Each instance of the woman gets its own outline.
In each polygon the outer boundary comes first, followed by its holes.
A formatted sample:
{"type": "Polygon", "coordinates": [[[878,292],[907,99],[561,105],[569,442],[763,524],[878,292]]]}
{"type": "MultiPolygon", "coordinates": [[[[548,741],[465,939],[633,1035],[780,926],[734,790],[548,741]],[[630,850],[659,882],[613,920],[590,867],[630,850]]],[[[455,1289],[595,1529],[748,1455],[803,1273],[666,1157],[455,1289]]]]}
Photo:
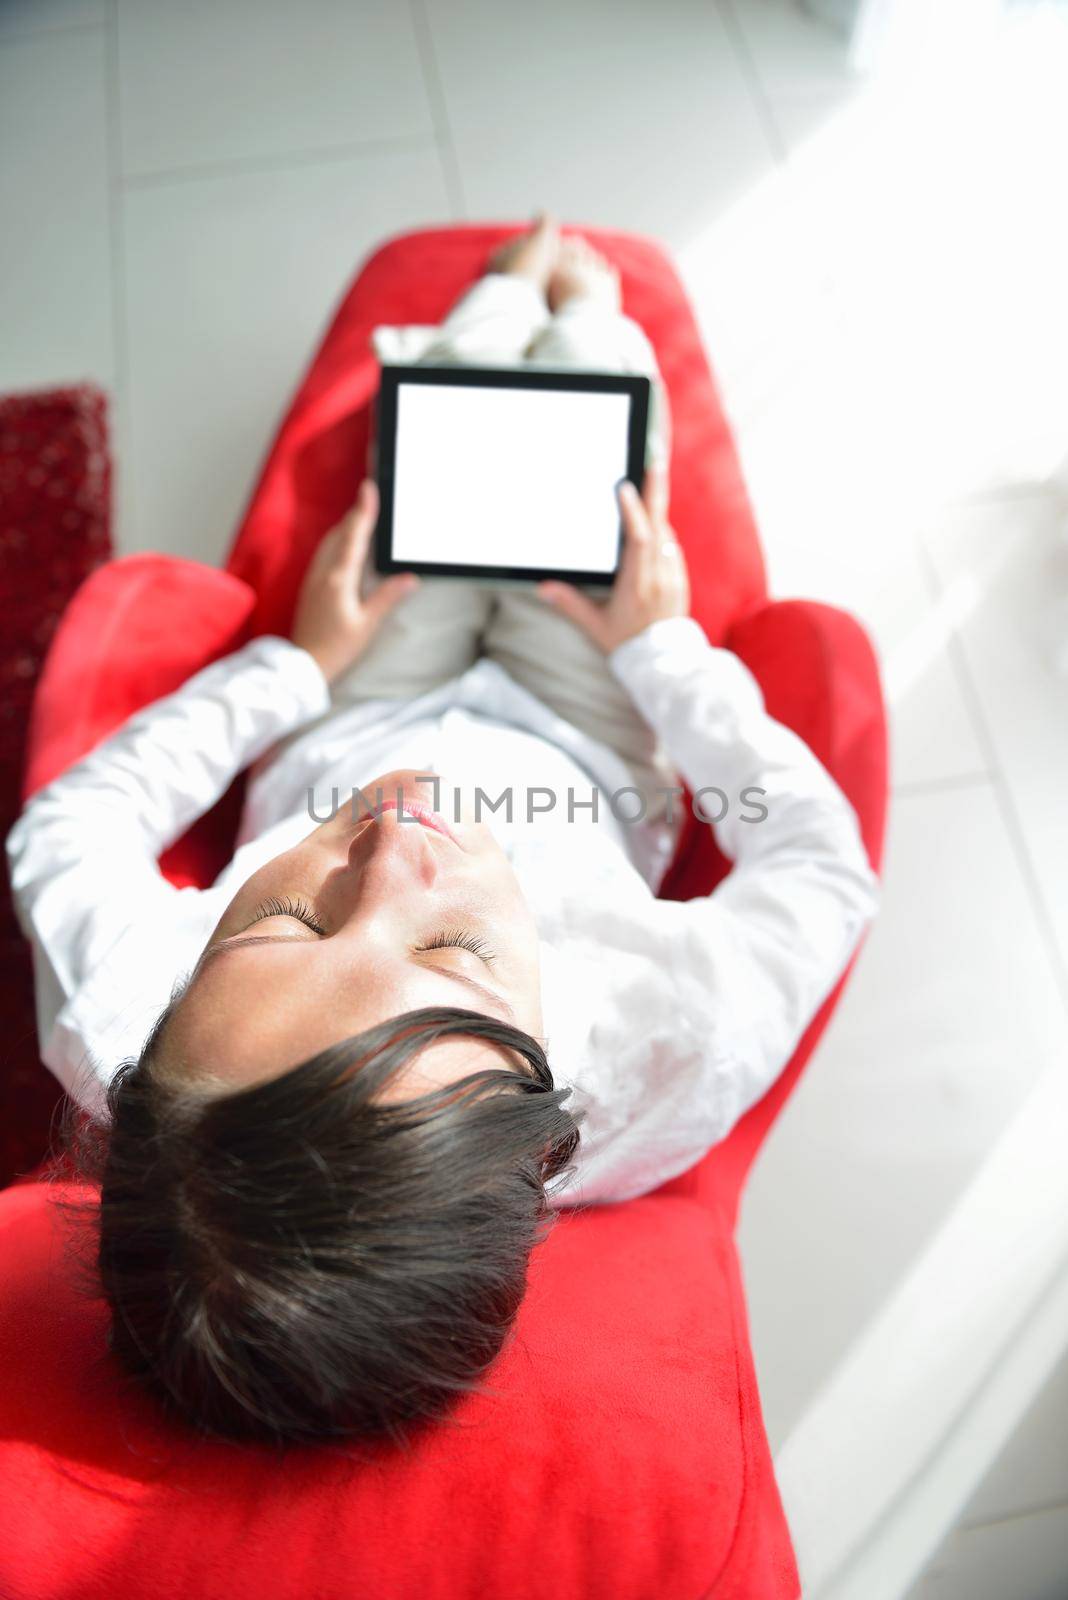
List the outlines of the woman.
{"type": "Polygon", "coordinates": [[[380,581],[365,566],[378,506],[373,483],[363,483],[354,512],[322,543],[304,581],[290,640],[260,638],[147,710],[31,801],[8,841],[14,890],[35,953],[43,1056],[89,1115],[79,1153],[100,1184],[99,1268],[113,1314],[112,1345],[130,1373],[196,1426],[219,1435],[289,1439],[398,1432],[440,1413],[494,1361],[522,1299],[529,1254],[552,1207],[622,1199],[649,1191],[698,1160],[770,1086],[847,962],[875,905],[875,884],[849,803],[803,743],[766,714],[752,675],[689,620],[685,562],[666,517],[666,408],[647,339],[621,312],[618,281],[603,258],[544,219],[493,262],[439,329],[378,330],[383,357],[439,361],[523,361],[648,371],[655,393],[645,494],[620,490],[626,544],[616,585],[601,603],[565,584],[497,588],[403,576],[380,581]],[[251,766],[236,856],[210,890],[176,890],[160,877],[155,858],[251,766]],[[682,904],[656,900],[681,817],[685,781],[736,866],[712,897],[682,904]]]}

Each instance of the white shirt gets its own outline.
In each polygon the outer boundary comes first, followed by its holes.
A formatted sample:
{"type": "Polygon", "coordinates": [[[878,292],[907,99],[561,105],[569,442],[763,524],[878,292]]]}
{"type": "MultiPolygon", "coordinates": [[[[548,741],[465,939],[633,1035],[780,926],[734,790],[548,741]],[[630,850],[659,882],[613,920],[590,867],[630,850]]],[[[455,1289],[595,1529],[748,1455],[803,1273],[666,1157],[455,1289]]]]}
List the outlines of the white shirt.
{"type": "Polygon", "coordinates": [[[693,792],[712,785],[728,796],[728,813],[713,831],[735,868],[711,896],[680,903],[655,898],[676,830],[666,822],[629,827],[614,817],[607,798],[633,780],[617,755],[567,724],[488,659],[421,699],[332,709],[327,684],[311,656],[280,638],[262,638],[198,674],[176,693],[149,707],[30,801],[7,843],[19,920],[34,948],[39,1036],[44,1060],[82,1106],[101,1117],[104,1089],[117,1064],[138,1052],[178,981],[189,973],[229,901],[256,868],[312,831],[309,788],[320,820],[355,787],[396,766],[444,772],[454,786],[514,791],[513,823],[487,812],[535,914],[541,945],[545,1034],[555,1081],[574,1090],[568,1106],[586,1113],[576,1171],[550,1195],[554,1204],[619,1200],[649,1191],[690,1166],[726,1134],[782,1071],[809,1021],[839,977],[876,905],[878,889],[849,803],[800,738],[766,714],[757,681],[733,654],[710,646],[695,621],[679,619],[655,624],[617,649],[608,660],[693,792]],[[252,774],[236,855],[211,889],[176,889],[161,876],[156,857],[217,800],[237,773],[307,725],[305,732],[252,774]],[[555,810],[526,820],[527,789],[537,785],[559,796],[555,810]],[[566,792],[586,801],[600,788],[598,818],[579,804],[568,821],[566,792]],[[766,791],[759,802],[739,798],[748,788],[766,791]]]}

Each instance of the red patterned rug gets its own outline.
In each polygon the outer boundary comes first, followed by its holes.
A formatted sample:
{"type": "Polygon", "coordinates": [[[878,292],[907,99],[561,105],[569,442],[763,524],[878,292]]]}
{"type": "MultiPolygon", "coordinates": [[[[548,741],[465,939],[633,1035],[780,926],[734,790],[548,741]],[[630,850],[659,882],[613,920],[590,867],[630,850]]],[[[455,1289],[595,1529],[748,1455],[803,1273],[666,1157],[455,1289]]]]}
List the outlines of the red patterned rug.
{"type": "MultiPolygon", "coordinates": [[[[104,394],[87,386],[0,398],[0,704],[0,837],[5,838],[19,811],[23,762],[33,691],[59,617],[82,579],[110,556],[110,466],[107,445],[107,403],[104,394]]],[[[56,1081],[39,1062],[34,1019],[30,953],[14,921],[5,858],[0,876],[0,1187],[35,1168],[47,1153],[52,1117],[63,1096],[56,1081]]]]}

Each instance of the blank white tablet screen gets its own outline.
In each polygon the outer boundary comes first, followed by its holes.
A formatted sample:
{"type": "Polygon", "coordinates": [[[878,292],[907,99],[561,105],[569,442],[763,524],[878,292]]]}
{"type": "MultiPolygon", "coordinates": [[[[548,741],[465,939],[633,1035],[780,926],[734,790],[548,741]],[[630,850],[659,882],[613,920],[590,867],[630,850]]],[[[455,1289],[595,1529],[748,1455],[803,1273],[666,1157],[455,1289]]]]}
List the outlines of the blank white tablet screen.
{"type": "Polygon", "coordinates": [[[465,565],[610,572],[616,564],[620,514],[614,486],[627,474],[630,399],[628,394],[400,383],[398,387],[392,557],[398,562],[441,562],[465,565]]]}

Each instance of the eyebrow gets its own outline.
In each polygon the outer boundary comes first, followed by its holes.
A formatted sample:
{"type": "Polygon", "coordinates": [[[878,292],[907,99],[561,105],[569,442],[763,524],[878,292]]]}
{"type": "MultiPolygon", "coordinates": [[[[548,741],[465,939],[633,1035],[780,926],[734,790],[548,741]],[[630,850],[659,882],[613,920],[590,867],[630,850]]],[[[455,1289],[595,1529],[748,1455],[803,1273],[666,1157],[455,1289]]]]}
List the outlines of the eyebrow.
{"type": "Polygon", "coordinates": [[[447,978],[468,988],[480,997],[484,1003],[488,1002],[500,1017],[515,1025],[515,1014],[511,1006],[497,993],[467,975],[441,967],[433,967],[432,970],[447,978]]]}
{"type": "MultiPolygon", "coordinates": [[[[443,977],[462,985],[475,994],[501,1018],[515,1026],[516,1019],[514,1010],[502,996],[468,975],[442,967],[418,963],[426,970],[431,970],[443,977]]],[[[230,950],[256,945],[306,943],[315,942],[285,935],[265,935],[236,937],[209,945],[200,957],[196,970],[201,970],[206,962],[230,950]]]]}
{"type": "Polygon", "coordinates": [[[219,955],[234,949],[254,945],[308,943],[313,942],[285,935],[265,935],[259,936],[236,937],[218,941],[206,947],[198,960],[196,970],[201,970],[206,963],[219,955]]]}

